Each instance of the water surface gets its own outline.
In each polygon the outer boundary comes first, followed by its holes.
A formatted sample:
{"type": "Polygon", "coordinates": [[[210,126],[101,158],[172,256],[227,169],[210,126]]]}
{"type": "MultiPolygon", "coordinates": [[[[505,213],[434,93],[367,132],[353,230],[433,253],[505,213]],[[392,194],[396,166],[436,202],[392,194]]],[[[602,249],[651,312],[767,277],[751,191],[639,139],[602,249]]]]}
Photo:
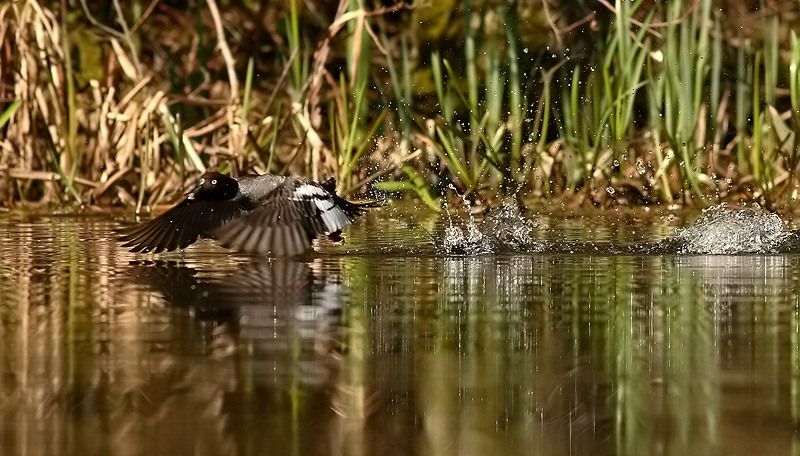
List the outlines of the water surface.
{"type": "Polygon", "coordinates": [[[737,255],[701,255],[624,247],[657,244],[681,223],[659,215],[562,217],[539,213],[526,220],[532,244],[478,254],[444,254],[441,248],[449,218],[403,215],[388,208],[374,212],[348,229],[345,245],[319,244],[314,252],[296,259],[265,259],[231,253],[205,240],[181,252],[158,255],[131,254],[118,246],[113,232],[121,223],[109,217],[0,217],[0,448],[1,454],[138,455],[216,455],[261,454],[309,455],[664,454],[784,454],[797,452],[800,405],[800,257],[790,252],[737,255]]]}

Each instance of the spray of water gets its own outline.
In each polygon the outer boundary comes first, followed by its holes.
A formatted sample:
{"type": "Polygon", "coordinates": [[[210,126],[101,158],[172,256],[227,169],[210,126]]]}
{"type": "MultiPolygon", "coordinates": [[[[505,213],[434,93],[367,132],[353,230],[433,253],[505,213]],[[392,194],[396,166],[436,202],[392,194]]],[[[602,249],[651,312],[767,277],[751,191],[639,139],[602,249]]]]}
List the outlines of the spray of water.
{"type": "Polygon", "coordinates": [[[451,254],[475,255],[510,251],[517,252],[534,252],[542,250],[540,244],[533,240],[532,233],[536,226],[535,222],[523,215],[518,205],[513,202],[507,202],[501,207],[490,212],[482,221],[478,221],[471,217],[465,222],[461,223],[454,222],[453,217],[449,219],[449,225],[445,230],[442,246],[443,253],[451,254]]]}
{"type": "Polygon", "coordinates": [[[741,210],[732,210],[723,204],[705,210],[703,216],[693,224],[685,228],[679,229],[671,240],[677,247],[678,253],[711,254],[776,253],[792,235],[786,228],[786,224],[777,214],[766,212],[757,206],[741,210]]]}

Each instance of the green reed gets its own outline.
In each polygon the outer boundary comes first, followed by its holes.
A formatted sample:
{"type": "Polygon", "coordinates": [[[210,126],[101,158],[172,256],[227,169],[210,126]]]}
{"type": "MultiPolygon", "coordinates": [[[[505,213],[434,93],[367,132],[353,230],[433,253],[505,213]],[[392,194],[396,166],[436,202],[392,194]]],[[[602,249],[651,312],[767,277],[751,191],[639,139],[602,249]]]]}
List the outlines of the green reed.
{"type": "MultiPolygon", "coordinates": [[[[300,37],[300,18],[298,9],[297,0],[290,0],[290,15],[285,19],[286,36],[289,49],[291,55],[301,56],[306,52],[300,37]]],[[[303,64],[306,60],[298,57],[292,60],[291,65],[291,78],[292,86],[298,94],[303,84],[307,79],[308,73],[308,66],[303,64]]]]}
{"type": "Polygon", "coordinates": [[[655,71],[655,77],[664,79],[662,107],[664,121],[663,125],[664,133],[679,166],[680,173],[692,192],[698,195],[703,194],[699,176],[703,162],[700,153],[705,144],[705,138],[698,126],[705,123],[704,116],[707,110],[704,91],[709,84],[709,70],[711,62],[710,32],[713,24],[710,17],[710,1],[705,1],[684,20],[680,20],[685,8],[684,2],[672,2],[667,8],[667,22],[671,24],[665,30],[663,48],[664,61],[660,69],[655,71]]]}
{"type": "Polygon", "coordinates": [[[764,135],[762,155],[763,164],[763,175],[756,175],[757,179],[763,183],[766,190],[771,189],[775,182],[775,168],[769,164],[776,162],[779,155],[779,143],[774,133],[775,127],[772,118],[769,114],[771,108],[777,107],[777,90],[779,86],[780,69],[779,64],[779,25],[777,15],[772,14],[763,18],[764,41],[764,77],[763,81],[764,87],[764,94],[763,98],[764,110],[762,114],[762,120],[764,124],[762,131],[764,135]]]}
{"type": "Polygon", "coordinates": [[[374,183],[374,187],[379,190],[387,192],[403,192],[416,194],[426,206],[434,211],[439,211],[441,208],[441,202],[434,196],[429,184],[419,171],[409,165],[404,165],[401,169],[404,179],[396,180],[386,180],[374,183]]]}
{"type": "Polygon", "coordinates": [[[792,114],[796,115],[800,114],[800,38],[795,31],[791,31],[791,53],[789,69],[789,83],[790,97],[792,109],[792,114]]]}
{"type": "Polygon", "coordinates": [[[521,179],[523,169],[522,162],[523,121],[526,104],[523,97],[523,92],[518,39],[519,19],[517,15],[512,13],[506,0],[500,5],[500,15],[504,28],[506,41],[507,73],[508,117],[508,127],[511,133],[510,156],[509,168],[514,180],[521,179]]]}
{"type": "MultiPolygon", "coordinates": [[[[413,83],[411,79],[411,65],[406,36],[401,37],[400,56],[400,66],[399,70],[394,57],[391,53],[386,56],[387,60],[387,69],[390,77],[392,94],[394,98],[395,110],[400,126],[400,130],[402,137],[400,148],[402,152],[407,153],[410,139],[414,125],[412,119],[411,109],[413,109],[413,83]]],[[[390,43],[384,33],[382,42],[383,46],[388,47],[390,43]]]]}
{"type": "Polygon", "coordinates": [[[609,34],[596,60],[568,66],[564,72],[558,116],[560,121],[560,137],[567,150],[566,182],[569,188],[579,186],[597,172],[610,176],[616,172],[612,168],[619,168],[619,159],[627,158],[626,150],[633,126],[633,114],[637,93],[648,82],[642,80],[644,64],[650,45],[646,35],[648,24],[652,17],[652,12],[635,33],[631,33],[627,26],[643,2],[639,1],[632,3],[616,1],[615,31],[609,34]],[[591,68],[588,72],[583,71],[582,64],[591,68]]]}
{"type": "MultiPolygon", "coordinates": [[[[773,110],[772,120],[775,126],[775,132],[787,169],[796,170],[800,162],[800,127],[800,41],[796,33],[792,31],[790,37],[791,55],[788,67],[789,73],[788,81],[790,98],[790,114],[788,123],[784,121],[777,111],[773,110]]],[[[794,185],[796,181],[795,172],[789,172],[787,182],[785,187],[792,201],[798,197],[798,191],[794,185]]]]}
{"type": "Polygon", "coordinates": [[[22,104],[22,100],[17,99],[10,105],[0,114],[0,129],[4,126],[19,108],[22,104]]]}

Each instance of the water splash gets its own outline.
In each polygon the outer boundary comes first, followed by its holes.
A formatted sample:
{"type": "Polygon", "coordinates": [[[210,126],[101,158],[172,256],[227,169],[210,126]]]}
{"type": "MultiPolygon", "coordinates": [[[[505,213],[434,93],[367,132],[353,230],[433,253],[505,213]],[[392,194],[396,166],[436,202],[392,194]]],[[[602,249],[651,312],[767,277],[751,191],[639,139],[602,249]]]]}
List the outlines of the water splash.
{"type": "Polygon", "coordinates": [[[501,207],[491,212],[484,221],[481,228],[483,232],[492,237],[497,245],[502,250],[508,250],[532,252],[541,250],[541,244],[533,240],[533,232],[537,225],[535,221],[525,216],[517,204],[507,202],[501,207]]]}
{"type": "Polygon", "coordinates": [[[690,226],[678,229],[673,236],[661,242],[630,245],[615,245],[611,243],[576,242],[559,242],[535,241],[533,235],[537,223],[524,215],[516,204],[505,204],[478,221],[472,218],[462,223],[451,222],[445,230],[440,249],[442,254],[475,255],[510,252],[517,253],[618,254],[710,254],[714,255],[739,254],[764,254],[800,251],[800,233],[788,230],[785,222],[776,214],[767,212],[758,206],[734,210],[723,204],[704,210],[703,216],[690,226]]]}
{"type": "Polygon", "coordinates": [[[492,240],[480,230],[477,224],[472,219],[464,227],[452,226],[448,226],[445,230],[442,248],[445,254],[476,255],[491,253],[494,251],[492,240]]]}
{"type": "Polygon", "coordinates": [[[758,206],[741,210],[733,210],[723,204],[704,210],[704,215],[692,225],[677,230],[675,236],[668,241],[677,247],[677,253],[704,254],[777,253],[792,235],[786,228],[785,223],[777,214],[765,212],[758,206]]]}
{"type": "Polygon", "coordinates": [[[443,253],[450,254],[475,255],[506,251],[525,252],[541,251],[541,246],[531,237],[536,223],[523,215],[518,205],[514,203],[505,203],[503,206],[490,212],[482,221],[478,222],[471,218],[459,227],[452,223],[445,230],[442,247],[443,253]]]}

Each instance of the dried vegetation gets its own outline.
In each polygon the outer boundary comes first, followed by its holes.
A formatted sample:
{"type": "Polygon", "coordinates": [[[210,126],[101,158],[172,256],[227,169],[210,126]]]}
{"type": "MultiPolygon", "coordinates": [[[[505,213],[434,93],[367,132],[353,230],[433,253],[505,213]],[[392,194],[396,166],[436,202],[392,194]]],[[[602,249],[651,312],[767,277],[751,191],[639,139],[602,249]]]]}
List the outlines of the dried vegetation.
{"type": "Polygon", "coordinates": [[[794,31],[800,23],[800,6],[795,2],[769,2],[754,8],[737,1],[599,1],[597,11],[582,10],[579,2],[459,2],[374,4],[353,0],[330,2],[164,2],[106,2],[17,0],[0,4],[0,200],[6,207],[75,207],[125,205],[139,209],[173,201],[201,171],[291,173],[317,178],[336,177],[343,194],[362,192],[366,188],[411,194],[435,209],[448,200],[488,203],[511,194],[526,202],[553,198],[574,206],[756,200],[773,208],[795,200],[799,189],[795,175],[800,150],[800,40],[794,31]]]}

